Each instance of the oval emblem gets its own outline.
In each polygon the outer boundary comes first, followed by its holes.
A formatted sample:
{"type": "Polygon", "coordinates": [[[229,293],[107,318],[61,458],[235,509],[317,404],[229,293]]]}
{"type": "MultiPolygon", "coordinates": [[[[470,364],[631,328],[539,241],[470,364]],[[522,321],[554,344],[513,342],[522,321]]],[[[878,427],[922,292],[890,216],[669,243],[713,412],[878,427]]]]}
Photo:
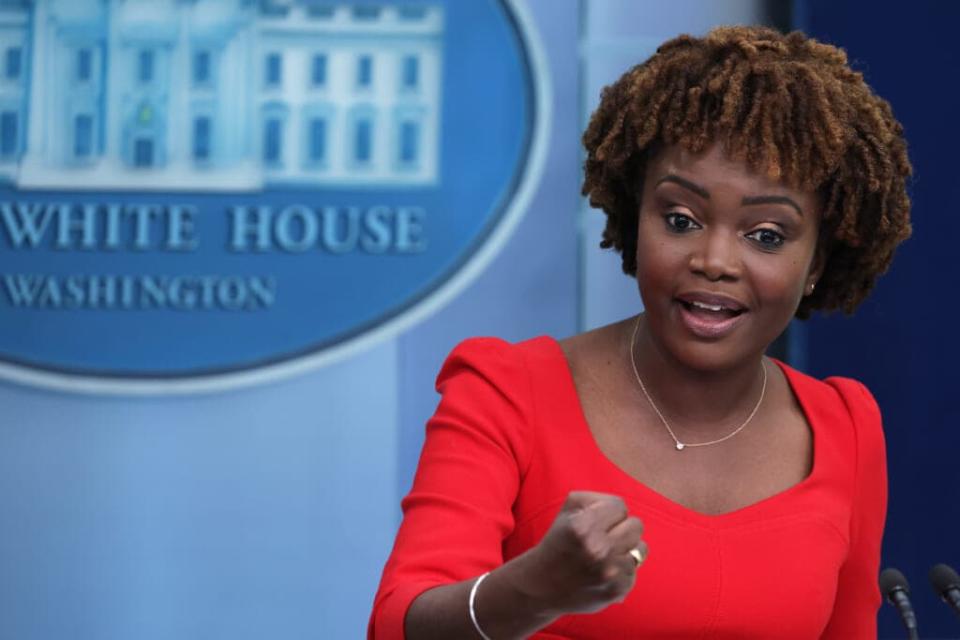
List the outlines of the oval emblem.
{"type": "Polygon", "coordinates": [[[203,0],[155,9],[156,3],[39,0],[5,12],[0,50],[0,372],[19,381],[102,392],[176,392],[230,387],[317,366],[405,328],[457,293],[489,260],[517,222],[539,176],[548,117],[545,72],[523,11],[510,2],[494,0],[324,4],[293,0],[203,0]]]}

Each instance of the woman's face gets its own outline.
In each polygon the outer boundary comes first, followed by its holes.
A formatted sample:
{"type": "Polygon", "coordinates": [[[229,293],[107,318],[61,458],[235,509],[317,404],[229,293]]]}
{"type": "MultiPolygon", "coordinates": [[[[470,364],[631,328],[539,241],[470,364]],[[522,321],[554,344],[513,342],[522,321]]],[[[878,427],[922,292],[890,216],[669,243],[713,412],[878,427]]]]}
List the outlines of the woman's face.
{"type": "Polygon", "coordinates": [[[796,190],[749,170],[745,164],[727,159],[718,144],[704,153],[696,156],[680,147],[666,147],[648,162],[638,223],[637,280],[646,311],[646,325],[652,338],[672,356],[687,365],[700,370],[723,369],[761,354],[789,323],[802,299],[819,277],[821,260],[815,260],[821,206],[814,192],[796,190]]]}

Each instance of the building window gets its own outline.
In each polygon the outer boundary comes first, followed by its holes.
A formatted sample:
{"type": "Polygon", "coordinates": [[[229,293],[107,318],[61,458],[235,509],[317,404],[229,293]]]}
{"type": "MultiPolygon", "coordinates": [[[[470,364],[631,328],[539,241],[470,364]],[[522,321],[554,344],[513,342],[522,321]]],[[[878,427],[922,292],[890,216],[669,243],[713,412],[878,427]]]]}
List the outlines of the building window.
{"type": "Polygon", "coordinates": [[[18,125],[18,114],[14,111],[5,111],[0,114],[0,156],[7,158],[15,155],[17,151],[18,125]]]}
{"type": "Polygon", "coordinates": [[[211,140],[212,122],[210,117],[206,116],[199,116],[194,119],[193,126],[193,154],[194,160],[201,162],[208,161],[211,155],[211,140]]]}
{"type": "Polygon", "coordinates": [[[264,82],[267,87],[279,87],[282,83],[282,58],[280,53],[270,53],[265,57],[264,82]]]}
{"type": "Polygon", "coordinates": [[[421,20],[425,18],[427,14],[427,10],[426,7],[420,6],[401,6],[398,10],[400,18],[403,20],[421,20]]]}
{"type": "Polygon", "coordinates": [[[420,128],[418,123],[413,121],[405,121],[400,124],[399,139],[399,159],[400,163],[406,165],[415,164],[419,157],[420,128]]]}
{"type": "Polygon", "coordinates": [[[138,81],[144,84],[152,82],[154,75],[154,55],[153,51],[147,50],[141,50],[138,55],[137,76],[138,81]]]}
{"type": "Polygon", "coordinates": [[[406,89],[416,89],[419,83],[419,59],[415,56],[410,55],[403,58],[402,75],[402,86],[406,89]]]}
{"type": "Polygon", "coordinates": [[[283,131],[282,120],[276,117],[272,117],[267,119],[265,123],[263,143],[263,159],[266,164],[271,165],[277,165],[281,164],[282,156],[282,135],[283,131]]]}
{"type": "Polygon", "coordinates": [[[308,158],[311,164],[319,164],[325,161],[326,155],[327,133],[327,122],[324,118],[316,117],[309,120],[309,135],[308,158]]]}
{"type": "Polygon", "coordinates": [[[90,49],[79,49],[76,54],[76,79],[80,82],[87,82],[91,79],[92,71],[92,53],[90,49]]]}
{"type": "Polygon", "coordinates": [[[260,10],[262,15],[273,18],[283,18],[290,14],[290,3],[282,0],[260,0],[260,10]]]}
{"type": "Polygon", "coordinates": [[[74,119],[74,157],[78,159],[88,158],[92,155],[93,147],[93,119],[91,115],[87,114],[77,114],[74,119]]]}
{"type": "Polygon", "coordinates": [[[144,137],[134,140],[134,166],[140,168],[145,168],[153,166],[154,162],[154,144],[152,139],[144,137]]]}
{"type": "Polygon", "coordinates": [[[366,164],[370,163],[372,156],[372,123],[370,119],[366,118],[361,118],[356,122],[354,146],[354,158],[357,164],[366,164]]]}
{"type": "Polygon", "coordinates": [[[327,80],[327,56],[324,54],[315,54],[312,59],[311,68],[311,82],[313,86],[322,86],[326,84],[327,80]]]}
{"type": "Polygon", "coordinates": [[[199,51],[194,53],[192,68],[193,84],[196,86],[206,86],[210,84],[211,80],[211,55],[209,51],[199,51]]]}
{"type": "Polygon", "coordinates": [[[6,50],[5,61],[5,76],[7,80],[18,80],[21,74],[22,56],[22,50],[18,47],[11,47],[6,50]]]}
{"type": "Polygon", "coordinates": [[[357,85],[364,88],[368,87],[372,84],[373,64],[373,60],[371,56],[367,55],[363,55],[358,58],[357,65],[357,85]]]}
{"type": "Polygon", "coordinates": [[[312,18],[328,19],[334,17],[335,11],[335,7],[328,5],[309,4],[306,8],[308,15],[312,18]]]}
{"type": "Polygon", "coordinates": [[[380,16],[381,10],[380,6],[368,5],[361,6],[357,6],[353,8],[353,17],[359,20],[375,20],[380,16]]]}

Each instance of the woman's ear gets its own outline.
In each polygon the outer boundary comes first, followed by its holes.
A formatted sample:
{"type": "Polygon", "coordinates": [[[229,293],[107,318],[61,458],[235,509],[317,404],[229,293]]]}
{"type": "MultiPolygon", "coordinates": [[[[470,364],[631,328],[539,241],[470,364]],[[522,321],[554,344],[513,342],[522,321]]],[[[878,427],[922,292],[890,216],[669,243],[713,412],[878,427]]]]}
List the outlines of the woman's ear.
{"type": "Polygon", "coordinates": [[[826,264],[826,252],[822,245],[816,249],[804,286],[804,297],[809,296],[813,294],[817,283],[822,275],[826,264]]]}

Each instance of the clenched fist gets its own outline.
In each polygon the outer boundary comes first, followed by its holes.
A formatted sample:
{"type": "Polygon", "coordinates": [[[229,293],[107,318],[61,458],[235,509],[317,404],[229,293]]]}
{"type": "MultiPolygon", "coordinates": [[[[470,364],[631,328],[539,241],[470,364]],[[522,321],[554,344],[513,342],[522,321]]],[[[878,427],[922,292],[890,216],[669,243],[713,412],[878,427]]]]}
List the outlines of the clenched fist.
{"type": "Polygon", "coordinates": [[[642,541],[643,525],[639,519],[629,515],[624,501],[617,496],[591,492],[572,492],[541,542],[528,552],[532,571],[538,578],[528,586],[532,595],[558,614],[595,612],[624,599],[634,585],[638,563],[630,551],[636,549],[643,559],[647,554],[646,544],[642,541]]]}

